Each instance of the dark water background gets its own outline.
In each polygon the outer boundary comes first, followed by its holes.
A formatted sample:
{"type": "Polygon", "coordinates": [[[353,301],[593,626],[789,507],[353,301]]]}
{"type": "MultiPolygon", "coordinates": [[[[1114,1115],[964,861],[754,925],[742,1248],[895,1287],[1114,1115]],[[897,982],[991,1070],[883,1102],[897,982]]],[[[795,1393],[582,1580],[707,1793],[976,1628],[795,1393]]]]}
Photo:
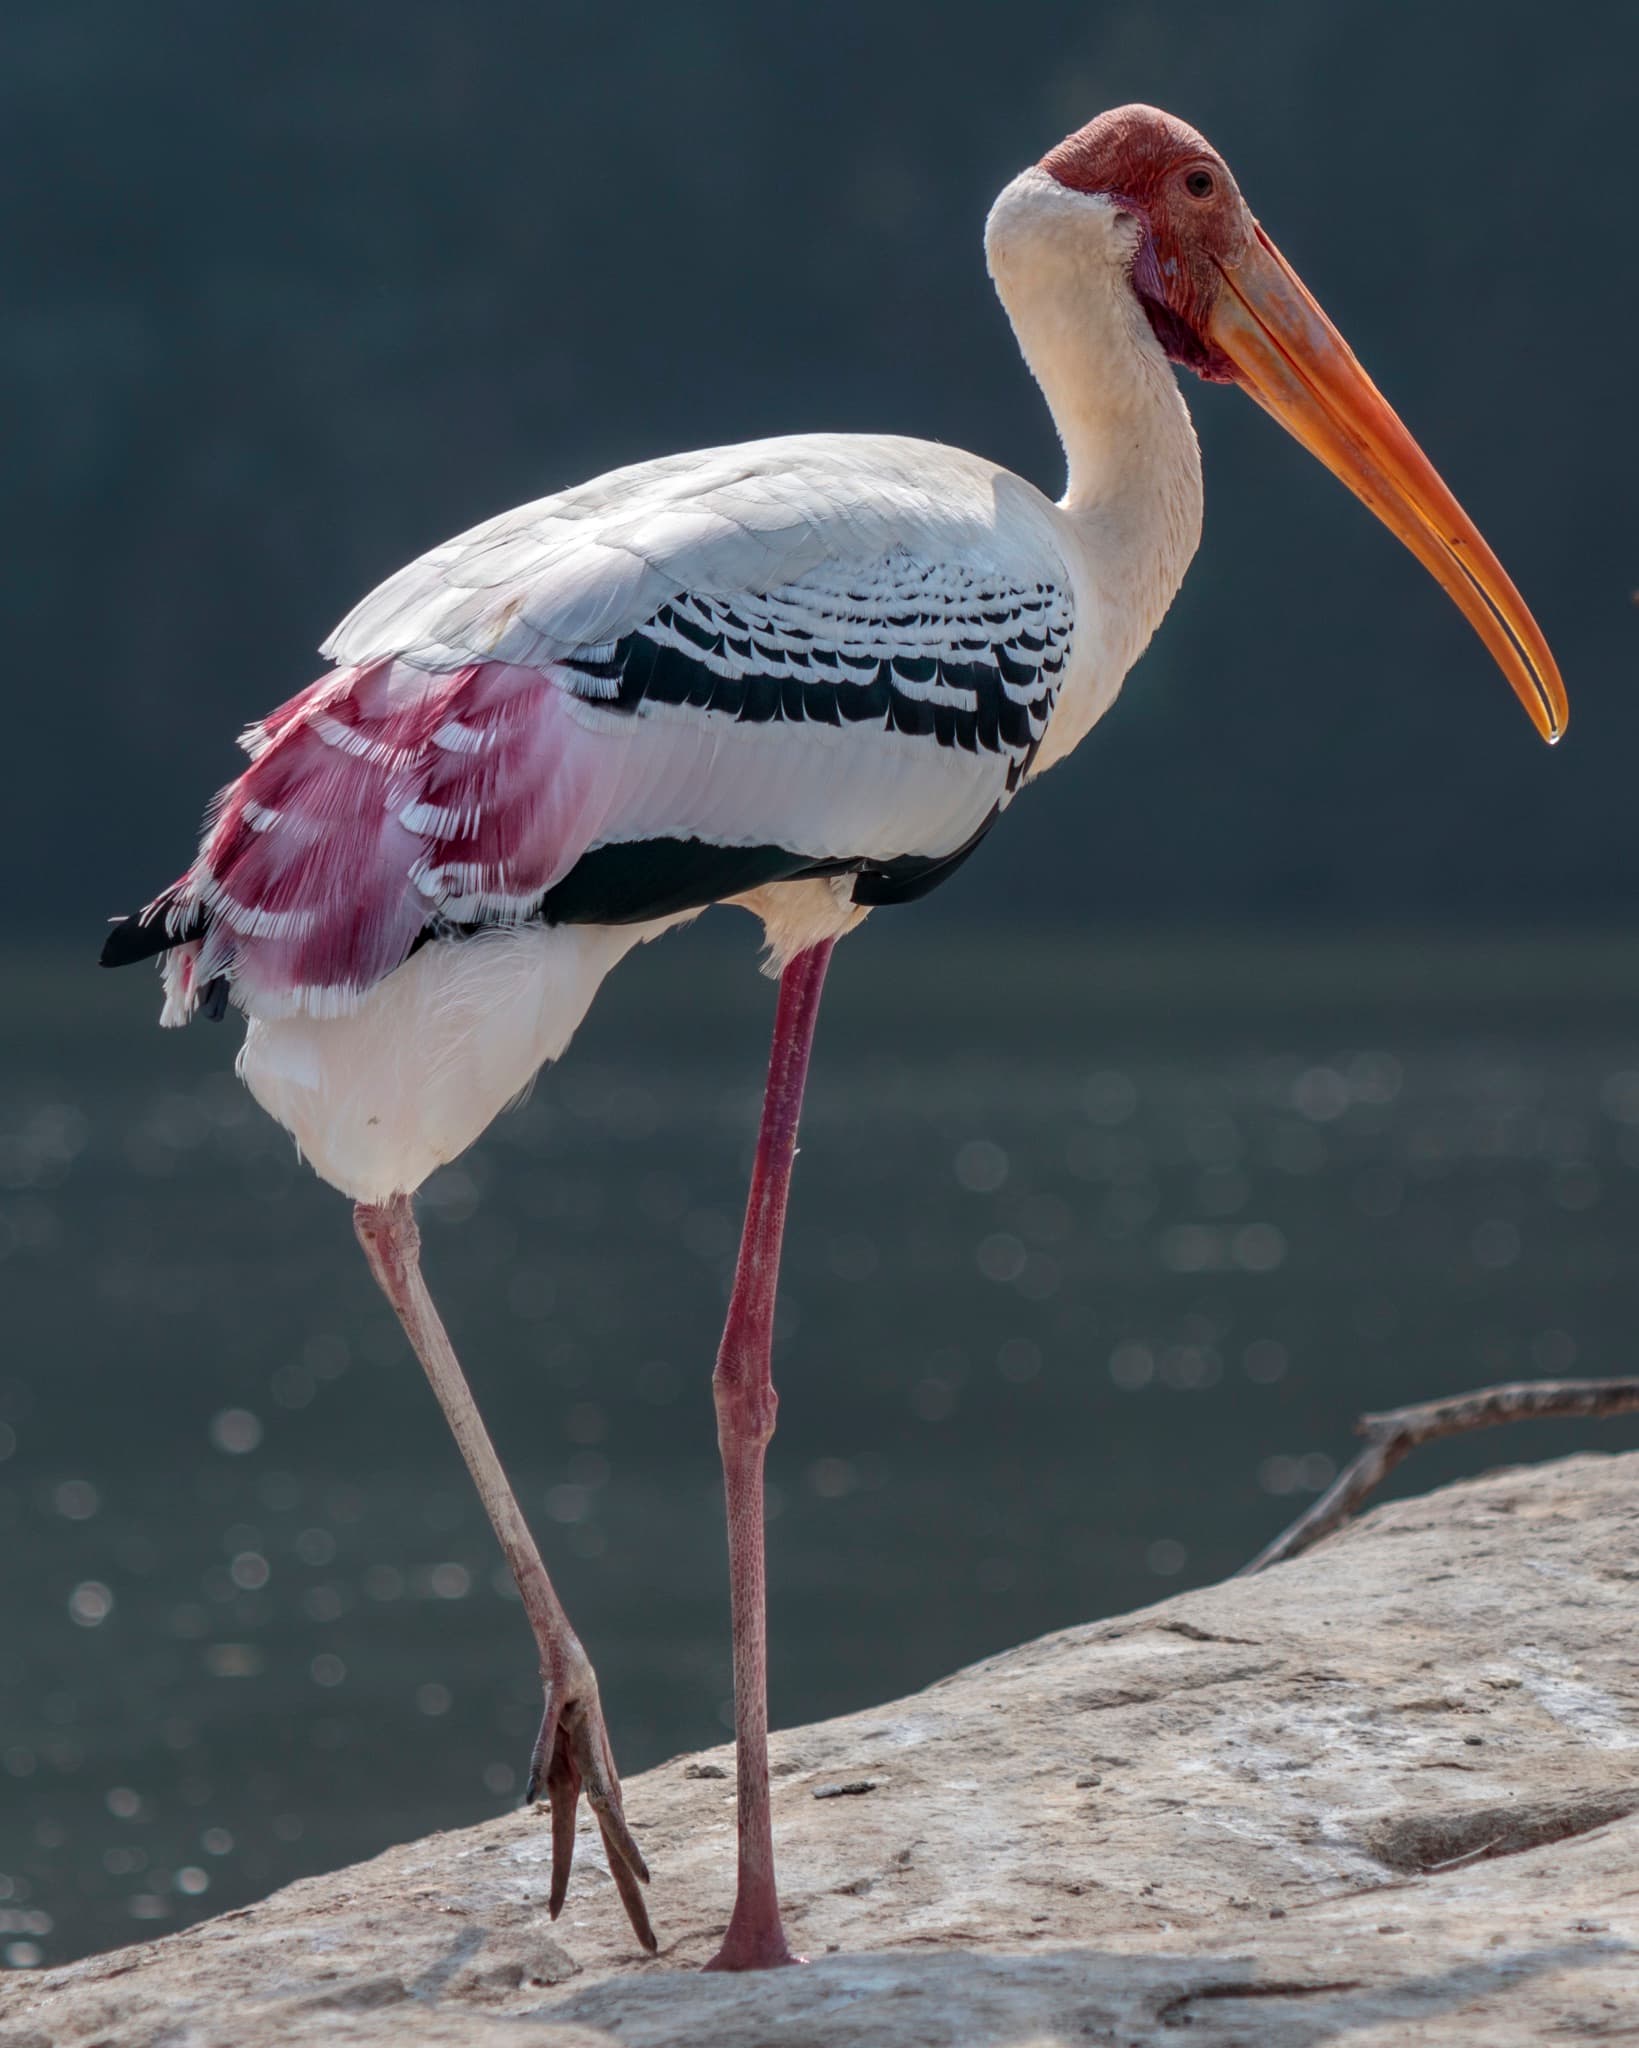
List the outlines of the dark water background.
{"type": "Polygon", "coordinates": [[[1632,162],[1639,12],[1630,1],[1225,0],[1184,10],[1147,1],[829,0],[824,16],[759,0],[540,5],[538,0],[292,0],[263,8],[168,0],[11,0],[0,12],[0,179],[19,199],[1,218],[0,386],[13,395],[0,501],[9,692],[7,826],[20,864],[51,846],[51,889],[12,892],[7,931],[77,928],[144,901],[188,860],[203,801],[237,766],[230,735],[318,674],[317,642],[376,581],[454,531],[622,462],[769,434],[832,428],[923,435],[985,453],[1057,494],[1063,457],[984,271],[981,224],[1001,185],[1100,109],[1147,100],[1196,124],[1515,577],[1563,667],[1575,710],[1570,742],[1550,762],[1466,623],[1413,559],[1242,394],[1183,379],[1202,436],[1208,507],[1202,557],[1094,749],[1099,771],[1047,776],[941,898],[1001,919],[1021,900],[1071,920],[1099,901],[1135,918],[1443,919],[1634,918],[1631,764],[1638,753],[1633,452],[1639,440],[1632,162]]]}
{"type": "MultiPolygon", "coordinates": [[[[1629,942],[1140,945],[1084,935],[914,939],[887,917],[841,950],[823,1020],[790,1225],[777,1378],[785,1398],[770,1464],[774,1721],[785,1724],[891,1697],[987,1651],[1232,1570],[1329,1478],[1357,1411],[1515,1376],[1626,1371],[1639,1301],[1639,969],[1629,942]]],[[[0,1052],[0,1587],[0,1955],[26,1967],[172,1928],[401,1838],[496,1811],[516,1796],[539,1706],[524,1625],[430,1394],[363,1270],[340,1198],[316,1184],[231,1078],[236,1028],[158,1034],[153,983],[22,956],[0,1052]]],[[[733,1254],[773,1000],[745,933],[728,922],[671,940],[623,968],[564,1066],[426,1195],[427,1270],[563,1594],[598,1665],[624,1770],[724,1737],[730,1692],[725,1577],[708,1373],[733,1254]]],[[[1543,1425],[1422,1453],[1401,1479],[1412,1489],[1502,1460],[1639,1443],[1639,1427],[1543,1425]]]]}

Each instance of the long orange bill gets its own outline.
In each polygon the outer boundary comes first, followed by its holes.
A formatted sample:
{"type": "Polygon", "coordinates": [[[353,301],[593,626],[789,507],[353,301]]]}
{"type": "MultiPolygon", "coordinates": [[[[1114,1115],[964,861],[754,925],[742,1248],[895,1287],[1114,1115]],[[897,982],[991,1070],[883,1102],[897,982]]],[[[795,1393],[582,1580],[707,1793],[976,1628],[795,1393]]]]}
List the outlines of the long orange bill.
{"type": "Polygon", "coordinates": [[[1256,229],[1243,258],[1220,266],[1224,287],[1208,323],[1212,339],[1235,364],[1247,392],[1336,475],[1413,553],[1449,593],[1490,650],[1545,740],[1555,743],[1565,731],[1569,707],[1559,672],[1536,621],[1485,541],[1330,321],[1260,227],[1256,229]]]}

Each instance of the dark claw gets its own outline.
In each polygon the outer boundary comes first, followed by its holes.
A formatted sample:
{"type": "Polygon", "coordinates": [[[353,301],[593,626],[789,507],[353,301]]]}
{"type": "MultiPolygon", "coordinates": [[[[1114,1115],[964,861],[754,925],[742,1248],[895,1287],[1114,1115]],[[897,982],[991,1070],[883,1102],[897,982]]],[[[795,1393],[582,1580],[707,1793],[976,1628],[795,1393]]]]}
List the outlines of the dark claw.
{"type": "Polygon", "coordinates": [[[649,1880],[648,1867],[624,1819],[618,1778],[594,1691],[590,1705],[576,1698],[561,1708],[551,1695],[531,1760],[526,1799],[532,1805],[544,1798],[551,1811],[552,1863],[548,1913],[556,1921],[565,1901],[573,1858],[577,1807],[583,1791],[596,1817],[612,1877],[636,1937],[647,1952],[656,1953],[658,1945],[639,1886],[649,1880]]]}
{"type": "MultiPolygon", "coordinates": [[[[649,1919],[638,1876],[619,1852],[608,1831],[604,1829],[603,1836],[609,1867],[636,1937],[645,1951],[651,1954],[657,1953],[658,1943],[649,1919]]],[[[639,1860],[638,1871],[646,1882],[647,1872],[639,1860]]]]}
{"type": "Polygon", "coordinates": [[[550,1708],[545,1715],[532,1752],[524,1801],[525,1805],[532,1806],[544,1799],[552,1744],[551,1738],[555,1731],[555,1720],[550,1708]]]}
{"type": "Polygon", "coordinates": [[[552,1839],[552,1870],[549,1913],[554,1921],[559,1915],[565,1900],[573,1860],[576,1814],[580,1790],[579,1776],[572,1762],[565,1758],[564,1767],[549,1778],[549,1793],[552,1839]]]}
{"type": "Polygon", "coordinates": [[[640,1880],[647,1883],[650,1874],[641,1853],[625,1822],[615,1770],[600,1728],[594,1732],[583,1719],[576,1728],[577,1756],[575,1760],[589,1803],[597,1817],[605,1842],[613,1850],[612,1865],[616,1857],[640,1880]]]}

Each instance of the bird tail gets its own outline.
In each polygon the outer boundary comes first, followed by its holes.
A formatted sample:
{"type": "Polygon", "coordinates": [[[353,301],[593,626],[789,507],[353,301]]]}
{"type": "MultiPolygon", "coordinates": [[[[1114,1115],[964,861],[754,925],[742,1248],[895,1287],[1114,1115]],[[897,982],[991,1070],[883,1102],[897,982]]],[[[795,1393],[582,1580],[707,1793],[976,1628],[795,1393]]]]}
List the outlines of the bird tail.
{"type": "Polygon", "coordinates": [[[228,992],[225,978],[218,976],[198,986],[197,968],[208,916],[204,906],[187,895],[188,877],[183,877],[134,914],[113,919],[98,961],[103,968],[117,968],[155,957],[163,959],[164,1002],[160,1022],[168,1028],[186,1024],[198,1009],[215,1021],[225,1013],[228,992]]]}

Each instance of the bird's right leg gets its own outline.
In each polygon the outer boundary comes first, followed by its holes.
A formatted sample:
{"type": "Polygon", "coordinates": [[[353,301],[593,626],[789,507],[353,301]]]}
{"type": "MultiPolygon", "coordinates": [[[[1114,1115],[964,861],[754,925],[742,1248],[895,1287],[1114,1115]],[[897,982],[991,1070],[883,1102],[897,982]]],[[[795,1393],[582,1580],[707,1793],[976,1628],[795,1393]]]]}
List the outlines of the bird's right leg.
{"type": "Polygon", "coordinates": [[[639,1942],[652,1953],[657,1947],[640,1887],[650,1873],[624,1819],[620,1784],[602,1715],[595,1673],[550,1580],[420,1271],[419,1234],[409,1196],[400,1193],[379,1204],[357,1203],[354,1225],[372,1271],[406,1331],[454,1435],[513,1574],[537,1643],[547,1703],[532,1762],[528,1798],[543,1792],[550,1803],[553,1847],[550,1913],[555,1920],[563,1906],[573,1854],[576,1809],[583,1790],[598,1820],[610,1871],[639,1942]]]}

